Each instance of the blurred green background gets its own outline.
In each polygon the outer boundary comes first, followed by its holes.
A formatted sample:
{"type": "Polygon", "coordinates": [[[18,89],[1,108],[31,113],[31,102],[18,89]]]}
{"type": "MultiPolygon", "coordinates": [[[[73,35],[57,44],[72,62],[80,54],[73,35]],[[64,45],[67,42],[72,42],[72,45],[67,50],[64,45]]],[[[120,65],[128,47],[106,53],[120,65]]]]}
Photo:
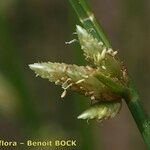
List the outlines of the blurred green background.
{"type": "MultiPolygon", "coordinates": [[[[73,148],[60,148],[58,149],[83,150],[146,150],[140,134],[125,103],[123,105],[121,112],[113,119],[105,121],[101,124],[95,121],[90,121],[88,125],[87,121],[76,120],[77,115],[90,105],[90,101],[86,98],[82,97],[75,93],[70,93],[62,100],[60,97],[62,89],[40,78],[36,78],[33,72],[29,69],[28,64],[47,61],[58,62],[75,63],[80,65],[85,63],[79,45],[74,44],[70,45],[65,45],[65,41],[69,41],[75,37],[72,33],[75,31],[75,24],[79,24],[78,20],[67,0],[1,0],[0,3],[0,130],[0,139],[23,141],[29,139],[38,140],[73,139],[77,140],[77,147],[73,148]]],[[[150,1],[146,0],[91,0],[90,3],[99,21],[100,20],[103,27],[110,37],[114,49],[119,50],[119,55],[126,64],[130,73],[136,84],[142,99],[145,108],[150,115],[150,96],[149,92],[150,78],[150,19],[149,15],[150,11],[150,1]]],[[[28,147],[20,146],[15,149],[26,149],[28,147]]],[[[37,150],[45,148],[35,147],[37,150]]],[[[57,148],[50,148],[54,150],[57,148]]]]}

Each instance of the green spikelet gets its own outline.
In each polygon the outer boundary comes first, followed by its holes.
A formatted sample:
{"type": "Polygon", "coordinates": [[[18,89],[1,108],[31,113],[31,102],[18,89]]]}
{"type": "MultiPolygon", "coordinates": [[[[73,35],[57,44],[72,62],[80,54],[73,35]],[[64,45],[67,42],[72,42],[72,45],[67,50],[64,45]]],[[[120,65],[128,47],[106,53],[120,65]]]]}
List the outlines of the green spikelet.
{"type": "Polygon", "coordinates": [[[98,42],[97,39],[93,38],[92,35],[89,34],[85,29],[78,25],[76,26],[76,30],[78,37],[81,47],[81,48],[84,52],[84,53],[86,60],[87,60],[92,63],[93,63],[97,66],[99,65],[101,61],[105,58],[106,52],[106,48],[103,44],[102,42],[98,42]]]}
{"type": "Polygon", "coordinates": [[[51,82],[55,82],[56,85],[61,85],[64,90],[61,97],[63,98],[66,94],[66,90],[68,90],[69,89],[80,93],[91,98],[93,100],[99,100],[97,101],[105,100],[112,101],[120,98],[110,91],[108,91],[108,88],[104,85],[95,77],[94,76],[96,72],[99,72],[99,70],[92,68],[89,66],[84,66],[70,65],[63,63],[53,63],[49,62],[47,63],[37,63],[30,65],[29,65],[32,70],[34,70],[37,76],[40,76],[47,79],[51,82]]]}
{"type": "Polygon", "coordinates": [[[117,51],[113,51],[111,48],[107,48],[102,42],[98,42],[92,35],[83,28],[81,26],[77,25],[76,30],[81,47],[81,48],[84,52],[85,59],[91,63],[93,65],[98,68],[101,68],[104,75],[117,78],[120,80],[124,80],[123,75],[123,73],[125,70],[123,66],[120,62],[116,56],[118,52],[117,51]]]}
{"type": "Polygon", "coordinates": [[[86,120],[92,119],[96,119],[100,121],[104,120],[105,119],[112,118],[120,111],[121,107],[121,101],[118,101],[114,102],[102,102],[96,103],[86,110],[84,112],[78,116],[78,119],[88,119],[86,120]]]}

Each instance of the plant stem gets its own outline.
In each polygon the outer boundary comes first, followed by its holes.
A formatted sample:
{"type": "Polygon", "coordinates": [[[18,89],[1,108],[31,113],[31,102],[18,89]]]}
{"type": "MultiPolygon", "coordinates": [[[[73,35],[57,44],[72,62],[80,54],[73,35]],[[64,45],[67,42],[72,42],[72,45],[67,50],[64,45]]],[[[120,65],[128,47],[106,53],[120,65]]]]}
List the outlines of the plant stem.
{"type": "Polygon", "coordinates": [[[107,47],[111,47],[111,45],[107,37],[99,23],[97,21],[93,13],[90,9],[86,2],[83,0],[69,0],[69,1],[74,9],[79,18],[80,22],[83,24],[84,28],[88,30],[94,37],[100,41],[104,41],[103,42],[107,47]]]}
{"type": "Polygon", "coordinates": [[[132,115],[138,127],[138,128],[142,135],[143,139],[146,144],[148,149],[150,149],[150,121],[149,117],[146,113],[141,102],[139,95],[132,81],[129,81],[130,92],[129,93],[125,99],[125,100],[132,115]]]}
{"type": "MultiPolygon", "coordinates": [[[[140,100],[139,95],[134,85],[130,80],[128,84],[129,89],[125,96],[124,97],[125,100],[132,115],[138,127],[138,128],[142,135],[143,139],[147,145],[148,149],[150,149],[150,122],[149,118],[145,112],[142,105],[140,100]]],[[[111,45],[107,37],[102,28],[98,23],[97,21],[85,0],[69,0],[69,1],[73,7],[78,16],[80,21],[83,25],[86,30],[90,31],[90,32],[96,39],[100,41],[101,39],[106,46],[107,47],[111,47],[111,45]]],[[[109,88],[114,90],[114,84],[111,84],[111,82],[106,82],[107,87],[109,84],[109,88]]],[[[99,77],[99,80],[103,80],[104,82],[103,78],[99,77]]]]}

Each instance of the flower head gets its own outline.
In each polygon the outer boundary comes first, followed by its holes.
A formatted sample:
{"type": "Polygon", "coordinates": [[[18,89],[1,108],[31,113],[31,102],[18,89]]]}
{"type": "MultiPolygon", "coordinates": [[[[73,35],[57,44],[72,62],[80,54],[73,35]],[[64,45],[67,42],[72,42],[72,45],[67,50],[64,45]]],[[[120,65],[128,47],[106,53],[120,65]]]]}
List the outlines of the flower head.
{"type": "Polygon", "coordinates": [[[61,85],[64,91],[61,95],[62,98],[64,98],[68,90],[72,90],[82,94],[86,96],[95,101],[95,104],[93,105],[87,110],[81,114],[78,118],[81,119],[91,119],[96,118],[101,120],[113,117],[119,112],[121,105],[121,95],[116,92],[112,91],[107,85],[107,80],[108,80],[122,87],[126,86],[127,81],[128,79],[127,75],[126,70],[123,65],[116,56],[118,52],[106,47],[102,42],[97,41],[90,33],[80,26],[77,26],[76,30],[79,42],[84,53],[85,59],[91,64],[87,66],[81,66],[73,65],[62,63],[55,63],[49,62],[41,63],[37,63],[29,65],[30,68],[35,71],[36,75],[47,79],[51,82],[53,82],[57,85],[61,85]],[[97,78],[97,75],[101,76],[107,79],[103,82],[97,78]]]}

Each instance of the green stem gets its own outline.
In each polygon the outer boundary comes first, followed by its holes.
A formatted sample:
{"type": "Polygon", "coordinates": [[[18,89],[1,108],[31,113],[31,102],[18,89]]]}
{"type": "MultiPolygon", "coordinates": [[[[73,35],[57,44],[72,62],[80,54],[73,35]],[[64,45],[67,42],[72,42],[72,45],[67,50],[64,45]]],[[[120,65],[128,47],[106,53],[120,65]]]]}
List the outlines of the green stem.
{"type": "Polygon", "coordinates": [[[138,127],[138,128],[142,135],[143,139],[146,144],[148,149],[150,149],[150,119],[148,115],[146,113],[141,102],[139,95],[132,81],[130,81],[129,84],[130,89],[129,90],[130,92],[129,93],[125,98],[125,100],[132,115],[138,127]]]}
{"type": "MultiPolygon", "coordinates": [[[[141,103],[138,92],[137,91],[132,82],[129,82],[129,86],[128,84],[129,89],[124,96],[124,98],[133,117],[138,127],[138,128],[142,135],[143,139],[147,145],[148,149],[150,149],[150,122],[149,118],[145,112],[141,103]]],[[[111,47],[111,45],[101,26],[99,25],[97,21],[85,0],[69,0],[69,1],[73,7],[78,16],[80,21],[83,25],[86,30],[90,30],[91,31],[90,33],[97,39],[103,41],[103,42],[107,47],[111,47]]],[[[116,87],[114,89],[114,82],[113,84],[110,80],[109,82],[105,79],[107,78],[99,77],[97,76],[98,79],[102,81],[113,91],[117,89],[118,90],[123,89],[119,87],[115,84],[116,87]]],[[[119,92],[121,91],[116,91],[119,92]]]]}
{"type": "Polygon", "coordinates": [[[132,95],[131,96],[128,102],[127,101],[128,108],[129,106],[130,112],[131,112],[134,119],[138,127],[138,128],[140,131],[146,144],[147,144],[148,149],[150,149],[150,122],[149,118],[145,112],[142,105],[141,106],[141,102],[139,97],[136,93],[134,96],[134,94],[132,95]]]}
{"type": "Polygon", "coordinates": [[[69,1],[73,7],[75,11],[78,16],[80,21],[87,30],[90,31],[91,34],[97,39],[103,41],[103,42],[107,47],[111,47],[111,45],[107,37],[99,23],[97,21],[93,13],[90,9],[86,2],[83,0],[69,0],[69,1]]]}

